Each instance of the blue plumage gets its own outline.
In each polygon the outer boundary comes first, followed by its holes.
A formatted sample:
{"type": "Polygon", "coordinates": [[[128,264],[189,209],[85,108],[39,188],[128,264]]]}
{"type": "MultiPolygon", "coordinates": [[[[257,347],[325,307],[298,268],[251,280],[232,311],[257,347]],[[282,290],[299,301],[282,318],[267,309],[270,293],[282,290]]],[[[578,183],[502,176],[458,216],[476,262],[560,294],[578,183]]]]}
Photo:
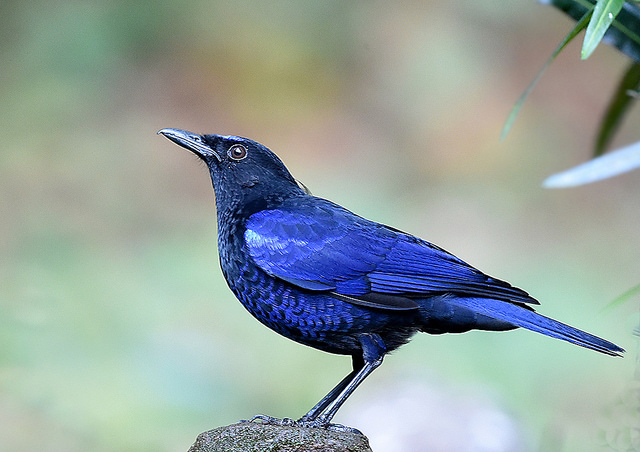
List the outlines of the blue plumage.
{"type": "MultiPolygon", "coordinates": [[[[447,252],[423,240],[360,217],[332,202],[308,195],[286,199],[275,209],[263,210],[248,216],[244,235],[249,253],[259,267],[272,276],[295,283],[300,287],[313,290],[333,290],[340,295],[357,296],[372,292],[407,296],[418,298],[447,293],[492,297],[512,302],[539,303],[525,292],[506,283],[489,277],[447,252]]],[[[382,302],[379,307],[385,309],[382,302]]]]}
{"type": "Polygon", "coordinates": [[[231,290],[254,317],[277,332],[296,341],[328,352],[352,355],[354,370],[297,423],[304,425],[326,427],[337,410],[361,382],[380,365],[385,354],[404,344],[418,331],[436,334],[478,329],[499,331],[522,327],[610,355],[619,355],[624,351],[615,344],[538,314],[530,307],[539,303],[524,291],[485,274],[437,246],[413,236],[363,218],[332,202],[311,195],[301,188],[276,155],[259,143],[239,137],[195,134],[177,129],[163,129],[160,133],[202,158],[208,165],[215,190],[218,220],[218,243],[222,270],[231,290]]]}

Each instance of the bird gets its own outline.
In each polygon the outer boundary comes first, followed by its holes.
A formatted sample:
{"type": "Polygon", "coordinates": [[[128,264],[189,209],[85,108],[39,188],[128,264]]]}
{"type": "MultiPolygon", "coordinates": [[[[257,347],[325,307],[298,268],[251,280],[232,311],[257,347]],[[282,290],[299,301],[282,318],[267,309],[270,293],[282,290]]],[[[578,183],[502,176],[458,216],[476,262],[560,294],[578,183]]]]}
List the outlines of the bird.
{"type": "Polygon", "coordinates": [[[297,420],[258,415],[250,420],[273,424],[346,430],[351,428],[331,423],[337,411],[354,391],[383,361],[384,356],[405,344],[418,332],[434,334],[465,332],[471,330],[505,331],[520,327],[612,356],[622,356],[624,350],[613,343],[537,313],[533,307],[540,303],[525,291],[484,273],[436,245],[395,228],[366,219],[331,201],[315,196],[293,177],[282,161],[267,147],[250,139],[230,135],[200,134],[166,127],[157,133],[195,154],[209,169],[216,200],[219,260],[223,275],[230,289],[245,308],[259,321],[274,331],[294,341],[329,353],[351,356],[352,371],[304,415],[297,420]]]}

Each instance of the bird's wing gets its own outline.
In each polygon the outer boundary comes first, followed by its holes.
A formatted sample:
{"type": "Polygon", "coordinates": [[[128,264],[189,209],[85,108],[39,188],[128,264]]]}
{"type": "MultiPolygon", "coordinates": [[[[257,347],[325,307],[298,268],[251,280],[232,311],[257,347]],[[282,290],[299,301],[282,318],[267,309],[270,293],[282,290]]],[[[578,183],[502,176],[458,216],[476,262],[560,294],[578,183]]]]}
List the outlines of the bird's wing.
{"type": "Polygon", "coordinates": [[[450,292],[462,296],[480,296],[515,302],[538,303],[526,293],[502,281],[491,278],[435,245],[383,225],[366,220],[331,202],[313,197],[304,197],[282,205],[278,209],[261,211],[250,216],[246,222],[245,239],[250,254],[258,266],[271,275],[308,290],[329,292],[352,303],[387,309],[415,309],[419,305],[412,299],[450,292]]]}

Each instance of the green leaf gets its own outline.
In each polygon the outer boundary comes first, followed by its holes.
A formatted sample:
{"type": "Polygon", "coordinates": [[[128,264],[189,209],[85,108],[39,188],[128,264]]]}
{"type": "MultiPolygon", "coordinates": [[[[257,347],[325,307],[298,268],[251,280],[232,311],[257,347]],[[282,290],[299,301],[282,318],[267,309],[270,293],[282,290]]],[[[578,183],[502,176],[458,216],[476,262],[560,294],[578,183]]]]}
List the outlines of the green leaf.
{"type": "Polygon", "coordinates": [[[581,57],[583,60],[588,58],[595,49],[602,39],[605,33],[622,8],[624,0],[598,0],[594,10],[585,35],[581,57]]]}
{"type": "Polygon", "coordinates": [[[640,87],[640,64],[633,62],[629,67],[620,81],[604,115],[600,125],[594,149],[594,157],[598,157],[604,153],[622,122],[625,115],[636,98],[633,93],[638,91],[640,87]]]}
{"type": "Polygon", "coordinates": [[[612,310],[633,299],[640,296],[640,283],[625,292],[609,303],[603,310],[604,312],[612,310]]]}
{"type": "Polygon", "coordinates": [[[547,60],[536,76],[516,102],[509,114],[502,130],[500,139],[503,140],[510,130],[524,102],[533,89],[541,78],[543,74],[557,56],[566,46],[570,42],[584,29],[585,29],[593,11],[590,10],[577,22],[573,29],[569,32],[547,60]]]}

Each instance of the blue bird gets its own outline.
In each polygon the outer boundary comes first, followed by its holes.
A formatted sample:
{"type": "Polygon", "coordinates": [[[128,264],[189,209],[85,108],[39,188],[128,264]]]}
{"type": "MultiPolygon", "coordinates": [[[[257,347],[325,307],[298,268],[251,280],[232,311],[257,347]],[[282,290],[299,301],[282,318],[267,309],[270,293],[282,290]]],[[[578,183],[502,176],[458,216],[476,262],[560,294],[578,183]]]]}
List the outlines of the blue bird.
{"type": "Polygon", "coordinates": [[[526,292],[483,273],[438,246],[394,228],[365,219],[328,200],[313,196],[295,180],[279,158],[265,146],[251,140],[234,136],[200,135],[177,129],[163,129],[157,132],[197,155],[209,168],[216,197],[219,254],[222,271],[231,290],[249,312],[266,326],[292,340],[331,353],[351,356],[353,370],[306,414],[296,421],[256,416],[266,422],[295,424],[303,426],[340,428],[330,422],[337,411],[363,380],[382,363],[384,355],[407,343],[416,332],[435,334],[464,332],[473,329],[499,331],[521,327],[609,355],[619,356],[625,351],[613,343],[536,313],[531,305],[540,304],[526,292]]]}

